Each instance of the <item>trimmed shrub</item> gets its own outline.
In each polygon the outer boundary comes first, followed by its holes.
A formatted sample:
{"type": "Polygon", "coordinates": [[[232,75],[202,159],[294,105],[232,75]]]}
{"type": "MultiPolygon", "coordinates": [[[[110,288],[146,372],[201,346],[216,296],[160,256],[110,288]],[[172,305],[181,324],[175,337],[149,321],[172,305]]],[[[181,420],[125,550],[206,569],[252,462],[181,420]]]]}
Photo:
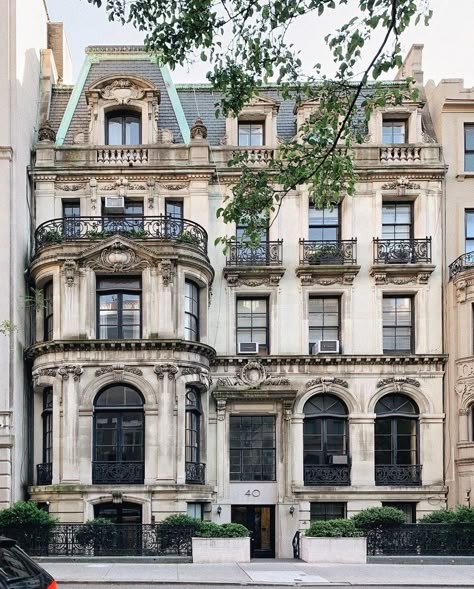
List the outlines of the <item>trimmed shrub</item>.
{"type": "Polygon", "coordinates": [[[474,509],[463,505],[458,505],[453,509],[444,509],[427,514],[421,518],[420,523],[474,523],[474,509]]]}
{"type": "Polygon", "coordinates": [[[312,522],[309,528],[305,532],[305,536],[310,537],[343,537],[347,538],[354,537],[359,537],[363,535],[361,531],[356,526],[352,520],[348,519],[334,519],[332,520],[312,522]]]}
{"type": "Polygon", "coordinates": [[[233,523],[218,524],[213,522],[202,522],[198,534],[200,537],[209,538],[228,538],[249,537],[249,531],[244,525],[233,523]]]}
{"type": "Polygon", "coordinates": [[[400,526],[405,523],[405,515],[403,511],[393,507],[372,507],[360,511],[351,518],[356,527],[365,531],[373,529],[392,527],[400,526]]]}
{"type": "Polygon", "coordinates": [[[0,511],[0,528],[12,527],[28,525],[52,525],[58,522],[57,520],[44,510],[40,509],[36,503],[32,501],[19,501],[9,508],[0,511]]]}
{"type": "Polygon", "coordinates": [[[113,547],[117,539],[117,532],[114,524],[108,519],[103,517],[88,521],[80,527],[76,534],[76,541],[80,544],[93,547],[95,552],[100,552],[101,548],[107,549],[113,547]]]}

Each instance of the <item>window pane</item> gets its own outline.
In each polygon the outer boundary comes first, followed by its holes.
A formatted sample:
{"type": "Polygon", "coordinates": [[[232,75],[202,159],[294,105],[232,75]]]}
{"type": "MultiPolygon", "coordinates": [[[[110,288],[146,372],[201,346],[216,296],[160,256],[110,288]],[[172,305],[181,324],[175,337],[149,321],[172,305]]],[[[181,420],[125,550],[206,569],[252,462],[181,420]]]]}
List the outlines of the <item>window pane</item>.
{"type": "Polygon", "coordinates": [[[165,203],[165,214],[174,218],[181,219],[183,218],[183,205],[182,201],[178,201],[166,200],[165,203]]]}
{"type": "Polygon", "coordinates": [[[311,503],[310,512],[310,517],[311,521],[321,521],[333,519],[340,519],[346,517],[346,503],[338,502],[329,503],[325,502],[315,502],[311,503]]]}
{"type": "Polygon", "coordinates": [[[125,124],[125,141],[126,145],[135,145],[140,143],[140,120],[136,117],[126,117],[125,124]]]}
{"type": "Polygon", "coordinates": [[[108,145],[122,145],[122,117],[118,117],[114,118],[108,118],[108,145]]]}
{"type": "Polygon", "coordinates": [[[474,125],[465,125],[465,149],[469,151],[469,150],[473,150],[474,152],[474,125]]]}
{"type": "Polygon", "coordinates": [[[230,480],[275,480],[275,418],[271,416],[230,416],[230,480]]]}

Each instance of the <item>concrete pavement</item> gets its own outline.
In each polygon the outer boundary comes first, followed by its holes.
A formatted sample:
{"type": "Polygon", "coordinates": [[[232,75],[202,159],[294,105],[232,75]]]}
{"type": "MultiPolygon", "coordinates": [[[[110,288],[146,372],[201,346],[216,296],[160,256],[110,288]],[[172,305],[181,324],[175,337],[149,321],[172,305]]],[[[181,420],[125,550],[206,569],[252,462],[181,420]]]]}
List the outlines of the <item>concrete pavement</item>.
{"type": "Polygon", "coordinates": [[[166,564],[138,563],[42,562],[42,566],[52,574],[58,582],[73,586],[88,585],[138,586],[175,585],[207,585],[217,587],[237,585],[332,586],[338,585],[384,587],[474,587],[474,567],[467,565],[409,565],[387,564],[347,565],[314,565],[296,561],[261,560],[243,564],[224,564],[206,565],[187,563],[166,564]]]}

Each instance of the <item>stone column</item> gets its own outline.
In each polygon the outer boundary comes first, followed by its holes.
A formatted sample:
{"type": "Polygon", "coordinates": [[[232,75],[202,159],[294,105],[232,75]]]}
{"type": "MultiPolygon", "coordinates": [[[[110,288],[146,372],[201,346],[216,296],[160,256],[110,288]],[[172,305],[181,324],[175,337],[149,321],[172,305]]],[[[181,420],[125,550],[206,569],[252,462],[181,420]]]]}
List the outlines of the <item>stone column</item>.
{"type": "Polygon", "coordinates": [[[351,486],[374,486],[375,482],[375,459],[374,432],[375,414],[349,414],[349,450],[351,458],[351,486]]]}
{"type": "Polygon", "coordinates": [[[157,476],[157,463],[156,458],[159,454],[160,449],[157,437],[157,433],[159,430],[159,412],[158,405],[145,405],[145,465],[144,463],[145,476],[144,483],[150,485],[156,484],[157,476]]]}
{"type": "Polygon", "coordinates": [[[79,382],[84,369],[79,365],[63,365],[58,370],[58,374],[62,379],[62,397],[63,401],[62,405],[63,411],[62,421],[63,425],[62,434],[62,473],[61,482],[79,482],[79,453],[78,449],[79,445],[79,407],[78,403],[79,395],[79,382]]]}
{"type": "Polygon", "coordinates": [[[176,478],[175,435],[176,437],[176,416],[177,412],[175,390],[176,385],[175,380],[178,369],[175,364],[167,363],[155,365],[154,371],[158,379],[158,385],[161,390],[159,395],[160,401],[159,427],[156,433],[158,453],[157,454],[157,479],[161,482],[175,482],[176,478]]]}
{"type": "Polygon", "coordinates": [[[228,452],[228,446],[226,438],[226,399],[218,399],[216,408],[217,412],[216,453],[217,494],[217,501],[221,501],[225,497],[226,483],[227,480],[225,464],[226,466],[226,452],[228,452]]]}
{"type": "Polygon", "coordinates": [[[462,408],[458,410],[459,418],[459,442],[465,442],[469,441],[469,418],[470,410],[468,409],[462,408]]]}
{"type": "Polygon", "coordinates": [[[422,414],[420,417],[420,438],[419,442],[420,450],[420,463],[422,466],[422,471],[421,476],[423,485],[443,485],[443,434],[444,414],[422,414]]]}
{"type": "Polygon", "coordinates": [[[303,434],[304,414],[293,414],[291,421],[290,435],[292,452],[291,461],[291,467],[289,468],[292,486],[302,487],[304,483],[303,452],[304,448],[303,439],[303,434]]]}

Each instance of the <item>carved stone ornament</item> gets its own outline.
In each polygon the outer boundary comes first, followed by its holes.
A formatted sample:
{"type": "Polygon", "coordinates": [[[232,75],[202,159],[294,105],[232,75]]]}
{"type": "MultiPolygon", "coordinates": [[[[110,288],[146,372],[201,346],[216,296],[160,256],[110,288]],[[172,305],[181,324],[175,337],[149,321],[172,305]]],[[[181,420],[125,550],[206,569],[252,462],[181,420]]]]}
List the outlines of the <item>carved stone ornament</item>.
{"type": "Polygon", "coordinates": [[[201,384],[203,384],[207,388],[209,388],[212,379],[211,379],[208,371],[200,367],[185,367],[181,369],[181,375],[186,376],[195,375],[201,384]]]}
{"type": "Polygon", "coordinates": [[[101,97],[105,100],[113,100],[120,104],[126,104],[131,100],[141,100],[145,95],[145,89],[139,87],[129,79],[122,78],[115,80],[110,84],[101,89],[101,97]]]}
{"type": "Polygon", "coordinates": [[[56,142],[56,133],[48,118],[40,127],[38,133],[38,142],[56,142]]]}
{"type": "Polygon", "coordinates": [[[289,386],[290,382],[288,378],[277,376],[269,376],[261,363],[257,361],[250,361],[240,369],[240,373],[237,375],[225,377],[221,377],[217,379],[216,386],[227,387],[233,387],[237,386],[244,387],[257,388],[263,386],[279,386],[277,385],[289,386]]]}
{"type": "Polygon", "coordinates": [[[63,365],[57,370],[57,374],[65,381],[69,379],[70,376],[72,376],[74,381],[79,381],[84,369],[79,365],[63,365]]]}
{"type": "Polygon", "coordinates": [[[290,421],[292,416],[292,412],[293,402],[291,401],[283,401],[283,417],[286,422],[290,421]]]}
{"type": "Polygon", "coordinates": [[[327,277],[318,275],[317,271],[313,273],[303,273],[299,274],[302,287],[303,286],[311,286],[315,285],[324,286],[330,286],[338,284],[341,285],[352,285],[356,276],[356,272],[341,272],[341,274],[336,275],[332,277],[327,277]]]}
{"type": "Polygon", "coordinates": [[[208,134],[207,128],[200,117],[197,117],[197,118],[194,124],[191,128],[190,133],[191,139],[206,139],[208,134]]]}
{"type": "Polygon", "coordinates": [[[100,368],[96,370],[95,375],[97,378],[105,374],[114,372],[115,373],[123,373],[125,372],[133,374],[137,376],[143,376],[143,372],[139,369],[134,367],[129,367],[122,364],[113,364],[115,365],[100,368]]]}
{"type": "Polygon", "coordinates": [[[431,271],[412,272],[410,267],[402,267],[398,268],[395,268],[389,272],[371,270],[370,274],[374,279],[376,285],[382,285],[391,284],[399,286],[411,285],[412,284],[426,285],[429,281],[431,275],[431,271]],[[393,272],[394,269],[400,273],[398,274],[393,272]]]}
{"type": "Polygon", "coordinates": [[[467,281],[465,280],[457,280],[456,282],[455,280],[456,294],[457,302],[462,303],[466,302],[466,297],[467,281]]]}
{"type": "Polygon", "coordinates": [[[225,419],[226,405],[226,400],[224,399],[217,399],[216,401],[216,405],[217,417],[218,421],[224,421],[225,419]]]}
{"type": "Polygon", "coordinates": [[[84,187],[84,184],[61,184],[56,186],[57,189],[66,192],[72,191],[73,192],[80,190],[84,187]]]}
{"type": "Polygon", "coordinates": [[[160,271],[162,278],[164,286],[169,286],[170,282],[172,283],[173,275],[174,274],[173,269],[173,262],[169,259],[163,259],[160,264],[160,271]]]}
{"type": "Polygon", "coordinates": [[[174,380],[178,371],[178,369],[176,365],[169,363],[159,364],[154,367],[154,371],[157,376],[159,380],[163,380],[166,373],[168,376],[168,380],[174,380]]]}
{"type": "Polygon", "coordinates": [[[162,128],[158,130],[158,142],[162,144],[170,144],[174,143],[174,135],[172,130],[167,128],[162,128]]]}
{"type": "Polygon", "coordinates": [[[72,259],[66,259],[63,265],[63,272],[65,277],[66,285],[71,288],[75,281],[75,278],[78,272],[78,266],[76,262],[72,259]]]}
{"type": "Polygon", "coordinates": [[[97,258],[88,261],[87,266],[95,270],[102,270],[114,272],[126,272],[134,270],[141,270],[151,265],[150,261],[138,257],[134,249],[117,240],[108,247],[104,248],[100,253],[97,258]]]}
{"type": "Polygon", "coordinates": [[[412,378],[404,376],[398,376],[396,377],[389,377],[379,380],[377,384],[378,388],[388,385],[394,385],[395,390],[398,392],[402,391],[404,385],[410,385],[416,387],[420,387],[420,382],[412,378]]]}
{"type": "Polygon", "coordinates": [[[402,176],[391,182],[382,185],[382,190],[396,191],[403,194],[406,190],[420,190],[420,185],[413,182],[406,177],[402,176]]]}
{"type": "Polygon", "coordinates": [[[40,381],[41,377],[56,377],[57,373],[57,369],[53,368],[41,368],[43,369],[38,369],[34,370],[32,374],[34,381],[35,386],[39,386],[38,385],[40,381]]]}
{"type": "Polygon", "coordinates": [[[276,286],[279,284],[282,273],[273,273],[267,276],[253,277],[242,275],[238,273],[230,273],[226,274],[227,284],[232,287],[242,286],[255,287],[266,285],[269,286],[276,286]]]}
{"type": "Polygon", "coordinates": [[[161,184],[161,188],[167,190],[173,191],[177,191],[185,189],[187,187],[187,183],[178,183],[174,184],[170,183],[171,184],[161,184]]]}
{"type": "Polygon", "coordinates": [[[321,378],[312,379],[306,383],[306,389],[316,386],[322,386],[323,392],[327,392],[331,386],[336,385],[346,388],[348,388],[348,384],[345,380],[335,377],[319,377],[321,378]]]}

